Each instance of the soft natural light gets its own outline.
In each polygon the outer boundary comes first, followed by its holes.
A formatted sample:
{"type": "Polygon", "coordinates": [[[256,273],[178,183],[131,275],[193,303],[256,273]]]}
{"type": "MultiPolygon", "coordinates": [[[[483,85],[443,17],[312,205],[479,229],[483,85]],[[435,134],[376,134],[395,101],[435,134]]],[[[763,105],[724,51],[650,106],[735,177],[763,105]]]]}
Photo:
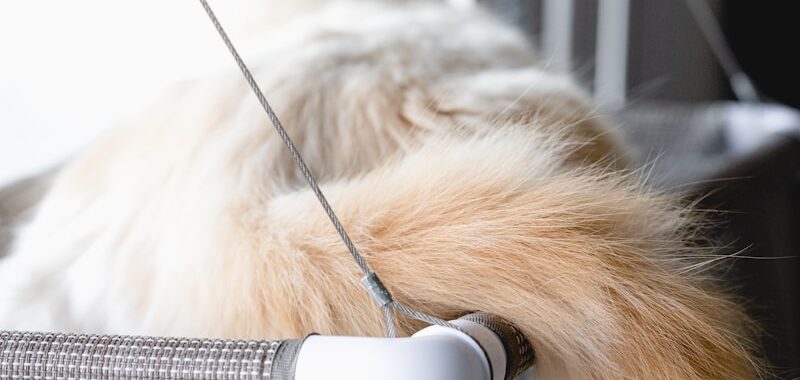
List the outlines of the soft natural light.
{"type": "MultiPolygon", "coordinates": [[[[0,139],[0,185],[55,164],[83,146],[103,130],[111,126],[124,115],[137,111],[158,97],[168,84],[231,66],[230,59],[198,3],[192,0],[172,1],[142,0],[131,2],[114,2],[98,0],[28,0],[4,2],[0,14],[0,139]]],[[[230,25],[232,36],[236,38],[244,19],[251,18],[252,0],[243,0],[235,5],[217,0],[218,15],[230,25]]]]}

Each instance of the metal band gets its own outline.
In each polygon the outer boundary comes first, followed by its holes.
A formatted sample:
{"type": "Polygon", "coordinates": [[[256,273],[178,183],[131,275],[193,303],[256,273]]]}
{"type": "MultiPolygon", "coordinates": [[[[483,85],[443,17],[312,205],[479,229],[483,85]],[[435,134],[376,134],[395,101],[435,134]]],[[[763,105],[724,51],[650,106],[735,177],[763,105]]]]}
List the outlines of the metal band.
{"type": "Polygon", "coordinates": [[[482,325],[493,331],[502,341],[506,354],[507,363],[505,379],[511,380],[532,366],[535,358],[535,354],[532,345],[521,331],[509,322],[497,316],[483,312],[475,312],[459,319],[471,321],[482,325]]]}
{"type": "Polygon", "coordinates": [[[393,301],[390,293],[383,284],[377,275],[373,272],[368,275],[362,278],[362,285],[370,294],[373,298],[381,307],[385,306],[389,304],[393,301]]]}
{"type": "Polygon", "coordinates": [[[277,350],[271,362],[272,364],[270,370],[268,371],[270,380],[294,380],[298,356],[304,340],[288,340],[283,342],[277,350]]]}

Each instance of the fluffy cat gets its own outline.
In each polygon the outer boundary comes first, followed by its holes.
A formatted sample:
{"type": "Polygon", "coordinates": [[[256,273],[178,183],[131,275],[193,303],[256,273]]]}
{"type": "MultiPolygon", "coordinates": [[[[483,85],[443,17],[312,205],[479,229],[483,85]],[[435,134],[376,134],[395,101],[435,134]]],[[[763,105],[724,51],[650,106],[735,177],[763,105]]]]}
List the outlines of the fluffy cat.
{"type": "MultiPolygon", "coordinates": [[[[399,301],[447,320],[478,309],[505,317],[525,332],[537,350],[537,379],[749,379],[759,377],[759,365],[751,345],[751,321],[703,268],[694,241],[696,230],[690,213],[675,200],[645,187],[626,167],[622,145],[595,115],[587,97],[566,77],[544,72],[524,36],[480,10],[456,10],[434,3],[339,2],[278,27],[261,40],[261,55],[247,61],[359,248],[399,301]]],[[[228,74],[179,86],[152,110],[108,133],[58,173],[31,222],[20,229],[9,255],[0,261],[0,329],[250,338],[299,337],[311,332],[350,335],[384,335],[383,315],[359,285],[360,274],[241,77],[233,68],[228,74]]],[[[399,332],[409,335],[423,326],[399,317],[399,332]]]]}

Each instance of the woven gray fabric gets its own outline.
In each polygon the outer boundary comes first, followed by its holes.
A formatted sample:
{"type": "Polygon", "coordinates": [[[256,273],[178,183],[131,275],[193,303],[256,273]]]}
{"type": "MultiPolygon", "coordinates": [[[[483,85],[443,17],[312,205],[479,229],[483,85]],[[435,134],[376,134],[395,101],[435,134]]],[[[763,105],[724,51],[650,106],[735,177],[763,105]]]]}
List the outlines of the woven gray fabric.
{"type": "Polygon", "coordinates": [[[195,379],[233,380],[268,379],[290,380],[284,368],[293,368],[301,341],[286,340],[260,341],[138,337],[0,332],[0,379],[62,380],[75,379],[195,379]],[[284,352],[278,359],[278,352],[284,352]],[[275,369],[277,377],[272,374],[275,369]]]}
{"type": "Polygon", "coordinates": [[[493,331],[501,340],[506,353],[507,364],[505,378],[507,380],[511,380],[532,366],[535,358],[534,351],[528,340],[522,332],[510,323],[499,317],[483,312],[475,312],[459,319],[475,322],[482,325],[493,331]]]}

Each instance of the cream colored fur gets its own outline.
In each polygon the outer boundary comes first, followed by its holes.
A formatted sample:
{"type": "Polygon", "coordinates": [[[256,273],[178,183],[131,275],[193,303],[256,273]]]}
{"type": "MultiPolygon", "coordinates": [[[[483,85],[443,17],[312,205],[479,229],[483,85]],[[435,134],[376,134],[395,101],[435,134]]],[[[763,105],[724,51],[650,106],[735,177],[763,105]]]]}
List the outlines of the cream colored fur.
{"type": "MultiPolygon", "coordinates": [[[[436,5],[343,4],[304,18],[265,39],[261,56],[249,59],[260,82],[359,247],[399,300],[432,314],[450,319],[476,309],[498,314],[519,326],[535,345],[539,379],[741,379],[758,377],[758,367],[750,348],[749,320],[697,264],[698,248],[689,243],[694,230],[688,213],[672,200],[645,188],[634,173],[612,170],[624,162],[616,140],[595,116],[585,96],[566,78],[543,72],[523,36],[479,11],[458,12],[436,5]]],[[[62,170],[32,222],[21,230],[11,255],[0,262],[0,328],[110,333],[267,338],[296,337],[311,333],[381,336],[385,331],[379,310],[359,286],[359,272],[238,73],[180,86],[156,109],[110,132],[62,170]]],[[[399,330],[406,335],[422,326],[401,317],[399,330]]]]}

